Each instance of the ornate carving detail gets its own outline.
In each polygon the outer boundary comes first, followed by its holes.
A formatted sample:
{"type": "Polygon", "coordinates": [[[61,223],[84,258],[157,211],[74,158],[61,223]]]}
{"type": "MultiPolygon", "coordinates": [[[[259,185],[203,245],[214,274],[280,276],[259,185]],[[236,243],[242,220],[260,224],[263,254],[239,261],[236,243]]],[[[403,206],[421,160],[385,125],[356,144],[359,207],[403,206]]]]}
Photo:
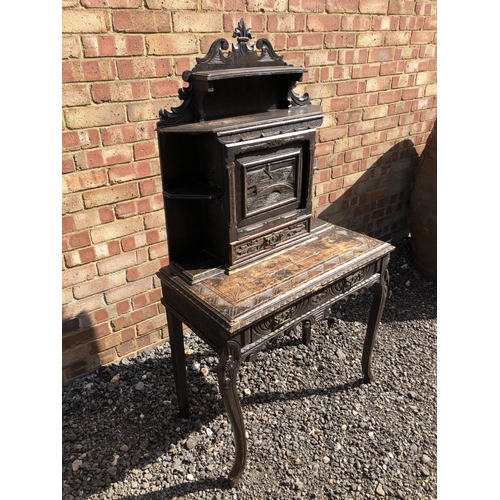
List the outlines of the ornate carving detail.
{"type": "MultiPolygon", "coordinates": [[[[162,108],[159,112],[160,120],[157,125],[166,126],[177,125],[193,121],[195,114],[193,103],[192,81],[191,76],[195,73],[206,71],[269,66],[294,66],[284,62],[283,57],[276,54],[269,40],[263,38],[257,39],[256,46],[261,52],[257,52],[254,45],[249,45],[248,41],[252,38],[251,28],[246,26],[243,17],[233,31],[233,37],[237,39],[237,43],[232,45],[232,52],[222,52],[229,49],[229,42],[224,38],[218,38],[212,44],[206,56],[196,58],[197,64],[189,71],[185,71],[182,76],[183,80],[189,83],[189,87],[179,89],[179,98],[185,102],[181,105],[169,111],[162,108]]],[[[290,86],[287,96],[289,106],[302,106],[310,103],[308,95],[300,97],[293,90],[295,83],[290,86]]],[[[203,120],[203,112],[200,116],[203,120]]]]}
{"type": "Polygon", "coordinates": [[[221,393],[227,392],[229,388],[229,384],[234,378],[234,372],[239,368],[241,360],[241,350],[239,345],[232,341],[228,341],[227,345],[227,349],[222,351],[221,356],[219,361],[218,372],[219,386],[221,393]]]}
{"type": "MultiPolygon", "coordinates": [[[[310,120],[303,120],[295,122],[288,122],[279,127],[268,128],[264,128],[256,130],[229,135],[219,136],[219,141],[224,144],[229,144],[251,139],[257,139],[261,137],[266,137],[270,135],[275,135],[288,133],[302,130],[315,128],[321,125],[323,119],[314,119],[310,120]]],[[[280,146],[284,143],[284,139],[276,137],[269,140],[269,144],[276,146],[280,146]]]]}
{"type": "Polygon", "coordinates": [[[288,321],[293,317],[296,311],[296,306],[293,306],[273,316],[271,320],[271,325],[272,329],[276,329],[287,322],[288,321]]]}
{"type": "Polygon", "coordinates": [[[252,254],[286,241],[302,233],[306,233],[308,226],[307,221],[301,221],[301,222],[294,224],[283,229],[248,241],[235,246],[234,250],[237,260],[252,254]]]}

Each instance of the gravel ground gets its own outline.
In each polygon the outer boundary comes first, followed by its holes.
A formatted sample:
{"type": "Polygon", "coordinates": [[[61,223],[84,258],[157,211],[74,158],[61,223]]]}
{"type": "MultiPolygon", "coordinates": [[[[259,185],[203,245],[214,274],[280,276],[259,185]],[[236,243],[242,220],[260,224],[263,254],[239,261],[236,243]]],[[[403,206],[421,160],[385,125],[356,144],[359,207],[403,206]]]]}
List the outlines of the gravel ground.
{"type": "Polygon", "coordinates": [[[185,499],[337,499],[398,498],[408,500],[437,498],[437,445],[436,354],[437,298],[436,285],[423,279],[412,266],[407,238],[397,246],[391,258],[389,295],[380,326],[372,364],[375,380],[371,385],[362,384],[360,364],[363,338],[371,297],[368,291],[346,304],[333,306],[331,321],[314,324],[311,345],[302,346],[299,328],[259,354],[256,360],[241,367],[238,384],[248,438],[248,460],[240,483],[236,489],[226,488],[225,478],[232,464],[233,454],[231,431],[218,390],[215,371],[217,362],[215,353],[191,333],[186,339],[191,418],[179,418],[168,344],[151,349],[134,358],[101,368],[95,373],[63,386],[62,494],[64,500],[138,499],[142,500],[185,499]]]}

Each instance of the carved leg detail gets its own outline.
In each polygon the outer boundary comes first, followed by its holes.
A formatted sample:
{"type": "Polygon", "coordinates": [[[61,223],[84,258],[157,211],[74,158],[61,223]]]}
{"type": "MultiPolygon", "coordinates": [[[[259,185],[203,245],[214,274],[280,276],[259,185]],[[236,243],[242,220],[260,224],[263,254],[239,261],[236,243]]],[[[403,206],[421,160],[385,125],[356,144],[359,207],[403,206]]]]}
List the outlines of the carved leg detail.
{"type": "Polygon", "coordinates": [[[233,466],[228,476],[229,485],[233,487],[238,484],[244,468],[247,456],[247,446],[242,412],[240,402],[236,388],[236,379],[241,360],[241,350],[239,345],[235,342],[229,341],[225,349],[222,351],[217,370],[219,386],[229,420],[232,427],[235,446],[235,458],[233,466]]]}
{"type": "Polygon", "coordinates": [[[172,360],[176,390],[179,406],[180,413],[183,418],[189,417],[189,411],[187,387],[186,369],[182,323],[172,312],[167,309],[167,318],[170,346],[171,346],[172,360]]]}
{"type": "Polygon", "coordinates": [[[372,382],[374,378],[371,369],[371,361],[373,348],[375,341],[380,320],[384,307],[386,298],[389,279],[389,275],[387,269],[384,269],[381,275],[380,281],[373,286],[374,290],[374,295],[369,317],[365,339],[363,348],[362,363],[362,369],[364,377],[364,382],[368,383],[372,382]]]}
{"type": "Polygon", "coordinates": [[[302,322],[302,338],[303,344],[307,345],[310,343],[311,339],[311,328],[312,324],[310,320],[306,320],[302,322]]]}

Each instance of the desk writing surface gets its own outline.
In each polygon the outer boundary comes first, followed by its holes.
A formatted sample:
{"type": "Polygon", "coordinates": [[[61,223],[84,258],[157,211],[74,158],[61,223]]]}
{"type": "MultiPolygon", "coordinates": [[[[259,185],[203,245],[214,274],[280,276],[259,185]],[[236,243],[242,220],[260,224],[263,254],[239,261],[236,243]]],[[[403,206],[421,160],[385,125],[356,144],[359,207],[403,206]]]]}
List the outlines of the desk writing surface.
{"type": "Polygon", "coordinates": [[[390,252],[392,248],[390,244],[341,227],[316,220],[311,237],[296,245],[269,256],[257,262],[239,269],[228,275],[223,272],[210,276],[198,283],[189,285],[181,278],[170,271],[168,267],[160,270],[164,277],[168,278],[169,285],[180,293],[213,312],[235,328],[243,326],[252,321],[251,317],[260,307],[272,312],[274,303],[279,308],[301,295],[312,292],[325,284],[343,276],[363,265],[370,263],[390,252]]]}

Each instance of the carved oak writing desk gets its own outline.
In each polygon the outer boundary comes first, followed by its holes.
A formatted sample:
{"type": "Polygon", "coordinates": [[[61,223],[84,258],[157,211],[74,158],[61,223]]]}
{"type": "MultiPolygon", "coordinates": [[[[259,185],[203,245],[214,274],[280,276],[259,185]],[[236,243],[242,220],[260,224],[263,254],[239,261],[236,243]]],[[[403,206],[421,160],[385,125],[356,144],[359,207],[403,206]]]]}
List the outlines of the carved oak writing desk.
{"type": "Polygon", "coordinates": [[[241,19],[233,35],[238,42],[228,54],[222,52],[229,47],[225,38],[214,41],[208,55],[182,77],[189,85],[178,92],[183,104],[169,112],[161,110],[157,129],[170,263],[159,272],[172,352],[176,388],[181,414],[188,417],[187,385],[182,324],[186,325],[220,355],[217,372],[220,391],[233,431],[236,450],[234,464],[227,479],[232,487],[238,483],[246,461],[247,449],[242,412],[236,388],[237,373],[241,362],[255,354],[271,340],[301,323],[304,343],[309,343],[313,322],[324,318],[332,304],[361,289],[373,286],[375,290],[362,356],[362,368],[365,381],[371,381],[370,361],[374,340],[386,297],[388,278],[387,267],[392,245],[313,218],[311,201],[316,129],[321,125],[323,116],[319,107],[311,104],[307,95],[300,97],[293,90],[306,70],[288,65],[274,51],[268,40],[260,39],[255,43],[261,54],[248,44],[252,32],[241,19]]]}

